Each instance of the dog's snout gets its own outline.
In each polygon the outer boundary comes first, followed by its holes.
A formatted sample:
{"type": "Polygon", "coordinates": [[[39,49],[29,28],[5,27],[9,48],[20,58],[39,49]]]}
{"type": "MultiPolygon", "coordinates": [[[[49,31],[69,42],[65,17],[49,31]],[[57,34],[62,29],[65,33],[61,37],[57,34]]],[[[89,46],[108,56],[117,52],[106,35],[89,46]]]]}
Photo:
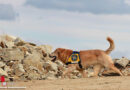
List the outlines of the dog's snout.
{"type": "Polygon", "coordinates": [[[57,57],[55,56],[53,56],[53,60],[51,61],[55,62],[57,57]]]}
{"type": "Polygon", "coordinates": [[[49,54],[49,57],[54,59],[50,60],[54,62],[55,62],[57,57],[52,53],[53,54],[49,54]]]}
{"type": "Polygon", "coordinates": [[[55,56],[53,54],[49,54],[49,57],[52,58],[55,56]]]}

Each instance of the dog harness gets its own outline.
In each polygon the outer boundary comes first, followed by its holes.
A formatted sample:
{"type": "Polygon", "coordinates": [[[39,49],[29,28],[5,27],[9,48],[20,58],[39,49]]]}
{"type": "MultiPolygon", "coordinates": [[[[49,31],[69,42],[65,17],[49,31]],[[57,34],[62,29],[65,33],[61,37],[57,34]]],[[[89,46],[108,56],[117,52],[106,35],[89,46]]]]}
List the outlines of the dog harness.
{"type": "Polygon", "coordinates": [[[76,51],[73,51],[73,52],[69,58],[67,63],[66,64],[66,65],[71,64],[79,64],[79,67],[82,68],[80,56],[80,52],[76,51]]]}

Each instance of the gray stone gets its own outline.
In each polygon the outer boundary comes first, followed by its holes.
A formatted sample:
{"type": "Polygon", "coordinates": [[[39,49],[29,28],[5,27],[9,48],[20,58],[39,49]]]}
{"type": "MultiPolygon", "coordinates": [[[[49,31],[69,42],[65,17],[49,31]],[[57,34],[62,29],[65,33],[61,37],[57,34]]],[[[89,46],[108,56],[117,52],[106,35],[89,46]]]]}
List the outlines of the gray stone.
{"type": "Polygon", "coordinates": [[[0,76],[4,76],[8,77],[8,75],[6,71],[4,71],[1,67],[0,69],[0,76]]]}
{"type": "Polygon", "coordinates": [[[0,68],[5,66],[5,63],[1,61],[0,62],[0,68]]]}
{"type": "Polygon", "coordinates": [[[12,48],[14,46],[14,42],[13,42],[16,38],[16,37],[9,35],[1,35],[0,38],[0,42],[3,42],[5,45],[6,46],[9,48],[12,48]]]}
{"type": "Polygon", "coordinates": [[[21,38],[17,37],[14,41],[16,43],[23,41],[21,38]]]}
{"type": "Polygon", "coordinates": [[[11,74],[13,72],[10,66],[4,66],[4,71],[5,71],[9,74],[11,74]]]}
{"type": "Polygon", "coordinates": [[[22,46],[26,44],[26,42],[25,42],[21,39],[18,37],[14,40],[14,44],[17,46],[22,46]]]}
{"type": "Polygon", "coordinates": [[[12,66],[12,67],[14,71],[15,75],[20,76],[24,74],[25,72],[24,68],[22,64],[17,63],[12,66]]]}
{"type": "Polygon", "coordinates": [[[116,63],[124,67],[124,68],[129,64],[129,60],[128,59],[123,57],[123,58],[120,59],[115,61],[115,63],[116,63]]]}
{"type": "Polygon", "coordinates": [[[2,52],[2,57],[4,60],[5,61],[16,60],[20,60],[24,59],[24,52],[19,49],[3,49],[2,52]]]}
{"type": "Polygon", "coordinates": [[[94,76],[94,72],[92,67],[89,67],[87,70],[87,76],[89,77],[93,77],[94,76]]]}
{"type": "Polygon", "coordinates": [[[38,55],[40,54],[32,54],[28,56],[23,60],[23,62],[25,69],[26,70],[30,70],[30,66],[34,68],[32,69],[36,68],[40,74],[41,73],[43,72],[43,63],[40,56],[38,55]]]}
{"type": "Polygon", "coordinates": [[[48,45],[42,45],[37,47],[41,48],[43,51],[44,51],[49,54],[52,52],[52,46],[48,45]]]}
{"type": "Polygon", "coordinates": [[[55,63],[59,66],[64,66],[64,65],[60,60],[56,60],[56,62],[55,63]]]}
{"type": "Polygon", "coordinates": [[[123,75],[127,76],[130,72],[130,68],[124,68],[126,69],[122,70],[123,75]]]}
{"type": "Polygon", "coordinates": [[[28,72],[27,76],[29,80],[37,80],[41,79],[41,75],[36,72],[38,71],[32,70],[28,72]]]}
{"type": "Polygon", "coordinates": [[[53,71],[57,71],[58,69],[58,68],[57,64],[52,62],[53,61],[48,61],[44,63],[43,66],[46,70],[47,68],[46,67],[48,66],[48,69],[53,71]]]}
{"type": "Polygon", "coordinates": [[[46,79],[51,80],[57,79],[57,77],[55,75],[56,73],[52,71],[49,71],[47,74],[43,75],[42,74],[42,79],[46,79]]]}
{"type": "Polygon", "coordinates": [[[14,42],[6,42],[8,41],[5,42],[8,48],[10,48],[14,47],[14,42]]]}

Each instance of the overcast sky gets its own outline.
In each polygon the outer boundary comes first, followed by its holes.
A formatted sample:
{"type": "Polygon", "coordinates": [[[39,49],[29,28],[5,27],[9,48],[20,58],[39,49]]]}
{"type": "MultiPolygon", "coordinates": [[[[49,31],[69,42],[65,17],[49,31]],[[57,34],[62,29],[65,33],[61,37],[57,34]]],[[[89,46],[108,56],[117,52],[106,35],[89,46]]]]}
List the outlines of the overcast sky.
{"type": "Polygon", "coordinates": [[[34,42],[38,44],[47,44],[51,45],[55,48],[59,47],[68,48],[75,50],[100,49],[106,50],[109,46],[109,44],[106,40],[107,35],[108,36],[112,37],[115,42],[116,47],[115,50],[110,54],[113,58],[125,56],[129,58],[130,58],[130,4],[130,0],[0,0],[0,33],[3,34],[10,34],[16,36],[18,36],[25,40],[34,42]]]}

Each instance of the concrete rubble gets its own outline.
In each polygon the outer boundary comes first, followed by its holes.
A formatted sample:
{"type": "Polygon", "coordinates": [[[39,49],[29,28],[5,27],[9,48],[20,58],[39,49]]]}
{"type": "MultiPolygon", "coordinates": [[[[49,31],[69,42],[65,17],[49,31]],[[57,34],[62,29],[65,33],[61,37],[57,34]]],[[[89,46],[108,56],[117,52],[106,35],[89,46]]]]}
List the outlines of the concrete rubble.
{"type": "MultiPolygon", "coordinates": [[[[55,61],[57,62],[52,62],[49,57],[49,55],[52,51],[52,46],[48,45],[43,45],[37,46],[36,44],[24,41],[18,37],[16,37],[8,35],[1,35],[0,38],[0,76],[5,76],[7,81],[14,80],[14,81],[21,80],[19,81],[36,80],[55,79],[61,78],[63,71],[67,69],[66,65],[65,65],[59,60],[55,61]]],[[[130,61],[126,58],[122,57],[124,58],[114,60],[115,64],[115,66],[121,70],[124,75],[130,75],[130,61]]],[[[80,78],[83,76],[79,73],[80,72],[76,70],[72,72],[68,78],[77,79],[75,78],[80,78]]],[[[92,67],[88,69],[86,69],[86,73],[88,73],[88,77],[89,77],[93,76],[93,72],[92,67]]],[[[114,72],[107,70],[110,72],[105,72],[105,70],[104,69],[102,76],[103,74],[107,75],[114,72]]]]}

